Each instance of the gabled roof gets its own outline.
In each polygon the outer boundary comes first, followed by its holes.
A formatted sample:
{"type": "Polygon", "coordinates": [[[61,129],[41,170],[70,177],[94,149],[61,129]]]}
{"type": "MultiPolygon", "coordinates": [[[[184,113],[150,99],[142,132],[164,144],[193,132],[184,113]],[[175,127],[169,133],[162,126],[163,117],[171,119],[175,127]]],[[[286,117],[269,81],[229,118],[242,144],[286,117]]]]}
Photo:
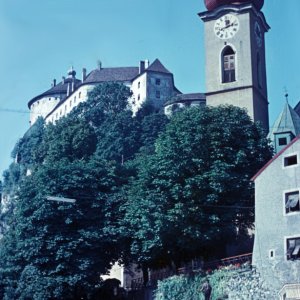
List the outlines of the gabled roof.
{"type": "Polygon", "coordinates": [[[270,140],[274,141],[274,134],[278,133],[291,132],[296,136],[296,135],[300,134],[300,118],[299,116],[290,105],[286,102],[286,103],[283,110],[275,122],[268,136],[269,139],[270,137],[270,140]]]}
{"type": "Polygon", "coordinates": [[[132,81],[132,79],[136,77],[139,73],[139,68],[137,67],[118,67],[114,68],[106,68],[96,69],[90,72],[83,84],[90,83],[105,82],[109,82],[116,81],[121,82],[132,81]]]}
{"type": "Polygon", "coordinates": [[[145,68],[145,72],[150,71],[163,73],[172,74],[169,70],[167,70],[164,66],[159,60],[160,59],[155,59],[155,61],[151,64],[150,65],[146,70],[145,68]]]}
{"type": "Polygon", "coordinates": [[[300,140],[300,135],[298,135],[285,147],[279,152],[268,162],[250,179],[253,181],[255,181],[258,176],[263,173],[266,168],[271,164],[280,156],[296,142],[299,140],[300,140]]]}

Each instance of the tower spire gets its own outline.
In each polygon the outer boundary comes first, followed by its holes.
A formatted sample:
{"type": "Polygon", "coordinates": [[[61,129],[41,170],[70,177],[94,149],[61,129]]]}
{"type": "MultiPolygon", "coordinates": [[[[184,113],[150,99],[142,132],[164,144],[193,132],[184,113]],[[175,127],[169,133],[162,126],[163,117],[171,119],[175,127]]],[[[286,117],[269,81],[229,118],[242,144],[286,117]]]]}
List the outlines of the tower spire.
{"type": "Polygon", "coordinates": [[[287,104],[288,102],[288,95],[289,97],[288,92],[286,86],[284,89],[285,95],[284,94],[287,104]]]}

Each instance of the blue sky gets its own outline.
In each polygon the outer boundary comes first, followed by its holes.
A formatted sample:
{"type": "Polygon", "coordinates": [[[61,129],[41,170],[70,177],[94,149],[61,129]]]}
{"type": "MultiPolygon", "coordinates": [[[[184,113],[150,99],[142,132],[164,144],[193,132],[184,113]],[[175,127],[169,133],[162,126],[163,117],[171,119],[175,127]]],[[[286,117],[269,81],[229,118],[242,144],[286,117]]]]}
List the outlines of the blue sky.
{"type": "MultiPolygon", "coordinates": [[[[159,58],[168,69],[174,73],[176,86],[183,92],[205,92],[204,66],[203,25],[197,13],[206,10],[202,0],[44,0],[0,0],[0,155],[0,173],[10,165],[10,153],[14,145],[29,127],[28,100],[50,88],[51,83],[54,78],[60,81],[72,64],[77,71],[77,75],[80,79],[82,67],[86,67],[88,72],[96,67],[97,60],[101,60],[103,67],[130,66],[138,66],[138,60],[159,58]],[[17,110],[22,112],[9,112],[5,109],[17,110]]],[[[300,7],[300,0],[266,0],[263,10],[271,29],[266,36],[266,51],[270,122],[270,127],[284,105],[284,87],[289,91],[289,102],[293,107],[300,99],[300,37],[299,33],[300,7]]]]}

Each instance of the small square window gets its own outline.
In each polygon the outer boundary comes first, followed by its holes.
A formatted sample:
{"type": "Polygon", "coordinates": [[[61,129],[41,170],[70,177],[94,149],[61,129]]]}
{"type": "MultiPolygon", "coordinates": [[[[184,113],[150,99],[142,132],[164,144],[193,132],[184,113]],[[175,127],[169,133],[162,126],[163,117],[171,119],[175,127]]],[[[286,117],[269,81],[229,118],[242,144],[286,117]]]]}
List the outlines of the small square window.
{"type": "Polygon", "coordinates": [[[160,98],[161,94],[160,96],[160,91],[156,91],[156,98],[160,98]]]}
{"type": "Polygon", "coordinates": [[[279,146],[282,146],[287,145],[287,138],[285,137],[283,138],[279,138],[278,141],[279,146]]]}
{"type": "Polygon", "coordinates": [[[158,77],[155,81],[156,85],[160,85],[161,83],[161,81],[158,77]]]}
{"type": "Polygon", "coordinates": [[[299,237],[297,238],[291,238],[286,240],[287,253],[286,254],[287,260],[293,260],[300,259],[300,239],[299,237]]]}
{"type": "Polygon", "coordinates": [[[297,164],[297,155],[290,155],[292,156],[285,157],[284,160],[284,165],[285,167],[295,165],[297,164]]]}
{"type": "Polygon", "coordinates": [[[294,212],[298,212],[300,211],[299,200],[299,191],[294,191],[296,192],[290,192],[285,194],[285,210],[286,214],[288,214],[294,212]]]}

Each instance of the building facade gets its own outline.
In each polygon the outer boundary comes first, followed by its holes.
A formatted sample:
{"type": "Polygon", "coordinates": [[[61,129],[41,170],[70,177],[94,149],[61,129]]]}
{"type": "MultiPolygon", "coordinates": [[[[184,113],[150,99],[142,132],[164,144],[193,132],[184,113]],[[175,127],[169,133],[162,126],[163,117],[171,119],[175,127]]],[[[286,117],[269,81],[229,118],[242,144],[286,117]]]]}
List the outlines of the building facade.
{"type": "Polygon", "coordinates": [[[255,238],[253,254],[253,265],[255,265],[266,282],[278,292],[287,284],[292,285],[295,289],[299,287],[300,265],[300,205],[299,201],[300,183],[300,137],[298,136],[284,148],[275,155],[273,159],[266,164],[253,178],[255,185],[255,238]]]}
{"type": "Polygon", "coordinates": [[[50,89],[43,93],[35,97],[29,101],[28,106],[30,110],[30,124],[33,125],[38,117],[43,117],[47,123],[51,122],[53,123],[70,112],[75,107],[80,103],[87,100],[89,91],[93,89],[95,85],[107,82],[116,82],[121,83],[129,87],[132,92],[132,96],[129,100],[134,114],[140,109],[146,100],[150,102],[157,110],[162,109],[166,101],[176,95],[183,94],[175,87],[173,74],[168,70],[164,66],[157,58],[151,65],[148,60],[140,61],[139,67],[127,67],[105,68],[99,63],[98,68],[87,74],[86,69],[83,69],[81,79],[77,79],[75,70],[71,69],[68,73],[67,78],[63,77],[61,82],[58,83],[54,80],[50,89]]]}

